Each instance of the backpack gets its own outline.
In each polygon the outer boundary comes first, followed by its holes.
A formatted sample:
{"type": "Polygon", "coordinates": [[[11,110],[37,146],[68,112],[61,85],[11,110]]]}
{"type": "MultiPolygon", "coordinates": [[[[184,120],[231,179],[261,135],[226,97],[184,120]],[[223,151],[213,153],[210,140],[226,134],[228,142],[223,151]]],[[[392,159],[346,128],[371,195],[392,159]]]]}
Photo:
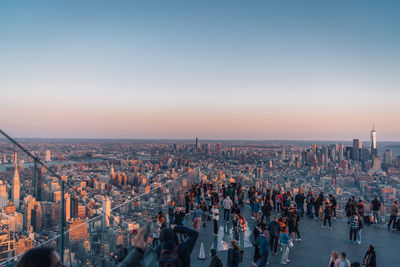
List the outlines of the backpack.
{"type": "Polygon", "coordinates": [[[217,265],[219,267],[223,267],[223,265],[220,259],[217,257],[217,261],[216,259],[217,265]]]}
{"type": "Polygon", "coordinates": [[[170,250],[162,249],[158,260],[159,262],[159,267],[177,267],[181,266],[181,261],[178,254],[178,249],[176,246],[174,249],[170,250]]]}

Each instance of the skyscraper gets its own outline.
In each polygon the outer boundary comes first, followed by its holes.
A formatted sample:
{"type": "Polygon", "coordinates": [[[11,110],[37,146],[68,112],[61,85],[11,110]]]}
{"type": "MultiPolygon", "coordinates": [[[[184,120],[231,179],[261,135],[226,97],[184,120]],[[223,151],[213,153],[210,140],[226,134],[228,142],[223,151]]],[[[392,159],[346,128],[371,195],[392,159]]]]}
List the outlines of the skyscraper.
{"type": "Polygon", "coordinates": [[[6,186],[3,182],[4,181],[0,180],[0,209],[3,209],[7,204],[8,206],[9,197],[8,199],[8,194],[6,186]]]}
{"type": "Polygon", "coordinates": [[[393,161],[393,159],[392,150],[390,149],[386,149],[384,153],[384,167],[387,168],[391,166],[393,161]]]}
{"type": "Polygon", "coordinates": [[[370,134],[370,150],[371,156],[377,156],[377,152],[376,139],[376,132],[374,128],[374,124],[373,123],[373,128],[370,134]]]}
{"type": "Polygon", "coordinates": [[[360,159],[360,155],[359,151],[361,146],[359,139],[353,139],[352,157],[352,159],[355,161],[359,161],[360,159]]]}
{"type": "Polygon", "coordinates": [[[15,164],[15,170],[12,185],[12,195],[11,197],[14,204],[17,208],[19,208],[20,200],[20,181],[17,166],[16,162],[15,164]]]}
{"type": "Polygon", "coordinates": [[[50,160],[51,162],[51,154],[50,150],[46,150],[45,154],[46,152],[45,157],[45,161],[49,162],[50,160]]]}

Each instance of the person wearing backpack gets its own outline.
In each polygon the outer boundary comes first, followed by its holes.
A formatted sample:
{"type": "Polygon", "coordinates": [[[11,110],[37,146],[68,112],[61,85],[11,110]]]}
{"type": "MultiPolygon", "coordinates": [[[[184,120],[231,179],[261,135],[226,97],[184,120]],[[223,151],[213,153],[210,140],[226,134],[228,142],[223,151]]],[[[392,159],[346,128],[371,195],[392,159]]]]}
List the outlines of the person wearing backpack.
{"type": "Polygon", "coordinates": [[[262,233],[262,227],[261,223],[258,223],[253,230],[253,240],[254,252],[252,265],[256,265],[256,263],[260,257],[259,244],[259,237],[262,233]]]}
{"type": "Polygon", "coordinates": [[[330,223],[329,224],[329,229],[332,229],[331,221],[332,211],[332,207],[328,199],[325,200],[324,218],[324,223],[322,227],[323,228],[327,227],[326,226],[326,222],[330,223]]]}
{"type": "Polygon", "coordinates": [[[207,266],[210,267],[223,267],[222,261],[219,258],[216,253],[216,250],[215,249],[211,249],[210,252],[211,257],[211,261],[209,265],[207,266]]]}
{"type": "Polygon", "coordinates": [[[199,234],[195,231],[184,226],[178,225],[171,225],[171,227],[163,229],[160,235],[160,240],[161,244],[156,249],[157,260],[159,263],[159,267],[190,267],[190,256],[192,252],[196,242],[199,234]],[[186,240],[182,242],[179,242],[177,234],[178,233],[188,236],[186,240]]]}
{"type": "Polygon", "coordinates": [[[230,267],[238,267],[241,260],[241,251],[238,245],[235,240],[230,241],[230,245],[228,251],[227,266],[230,267]]]}

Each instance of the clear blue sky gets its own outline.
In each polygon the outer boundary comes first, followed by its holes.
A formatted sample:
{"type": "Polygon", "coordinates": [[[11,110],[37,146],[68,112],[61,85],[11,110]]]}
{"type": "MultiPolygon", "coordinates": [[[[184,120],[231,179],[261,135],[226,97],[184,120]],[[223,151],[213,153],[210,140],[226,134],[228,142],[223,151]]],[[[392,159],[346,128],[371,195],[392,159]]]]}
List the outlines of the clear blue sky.
{"type": "Polygon", "coordinates": [[[400,140],[400,1],[84,1],[0,1],[0,52],[1,128],[17,137],[78,137],[177,138],[266,139],[315,139],[348,140],[354,138],[367,139],[373,120],[376,124],[379,140],[400,140]]]}

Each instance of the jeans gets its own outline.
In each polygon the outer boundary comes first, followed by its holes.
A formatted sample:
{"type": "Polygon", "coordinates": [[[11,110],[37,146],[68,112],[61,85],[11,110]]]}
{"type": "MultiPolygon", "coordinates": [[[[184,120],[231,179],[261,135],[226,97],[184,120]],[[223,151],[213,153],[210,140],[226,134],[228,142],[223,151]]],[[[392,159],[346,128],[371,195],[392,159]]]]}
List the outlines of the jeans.
{"type": "Polygon", "coordinates": [[[264,267],[268,261],[268,253],[266,253],[262,255],[260,265],[259,263],[258,267],[264,267]]]}
{"type": "Polygon", "coordinates": [[[259,252],[259,247],[258,245],[254,245],[254,250],[253,261],[256,262],[260,257],[261,256],[259,252]]]}
{"type": "Polygon", "coordinates": [[[326,221],[328,221],[329,225],[330,228],[331,226],[331,217],[329,216],[325,216],[324,219],[324,227],[326,225],[326,221]]]}
{"type": "Polygon", "coordinates": [[[373,211],[374,223],[378,225],[380,225],[380,222],[379,211],[373,211]]]}
{"type": "Polygon", "coordinates": [[[230,210],[228,209],[224,209],[224,219],[225,221],[229,221],[230,210]]]}
{"type": "Polygon", "coordinates": [[[350,233],[349,240],[351,240],[356,241],[357,231],[357,229],[354,229],[350,228],[350,233]]]}
{"type": "Polygon", "coordinates": [[[271,254],[272,253],[277,253],[278,243],[278,241],[279,237],[274,236],[270,236],[270,241],[269,239],[270,245],[271,254]]]}
{"type": "Polygon", "coordinates": [[[307,203],[307,215],[311,217],[313,216],[313,211],[312,213],[313,208],[313,204],[311,203],[307,203]]]}
{"type": "Polygon", "coordinates": [[[282,245],[283,253],[282,251],[281,263],[285,263],[288,259],[289,255],[289,245],[287,244],[280,244],[282,245]]]}
{"type": "Polygon", "coordinates": [[[360,228],[357,232],[357,242],[361,242],[361,234],[362,230],[360,228]]]}
{"type": "Polygon", "coordinates": [[[390,230],[390,226],[392,225],[393,222],[393,227],[395,227],[396,223],[396,215],[392,215],[391,214],[390,219],[388,223],[388,227],[390,230]]]}
{"type": "Polygon", "coordinates": [[[296,203],[296,205],[297,205],[300,217],[303,217],[304,213],[304,204],[302,203],[296,203]]]}

